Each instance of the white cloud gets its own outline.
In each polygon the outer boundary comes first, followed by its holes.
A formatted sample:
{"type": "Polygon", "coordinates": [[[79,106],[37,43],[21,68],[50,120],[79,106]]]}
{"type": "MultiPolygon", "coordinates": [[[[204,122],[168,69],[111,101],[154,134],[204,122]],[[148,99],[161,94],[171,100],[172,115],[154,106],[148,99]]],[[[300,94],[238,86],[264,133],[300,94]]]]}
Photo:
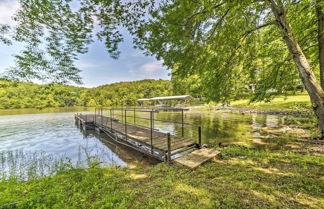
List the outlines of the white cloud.
{"type": "Polygon", "coordinates": [[[101,66],[102,65],[98,63],[94,63],[82,60],[78,60],[77,62],[76,60],[76,66],[81,69],[92,69],[97,68],[101,66]]]}
{"type": "Polygon", "coordinates": [[[140,71],[141,71],[148,74],[152,74],[160,70],[163,70],[163,65],[162,67],[163,62],[161,61],[156,61],[148,63],[147,63],[143,65],[140,67],[140,71]]]}
{"type": "Polygon", "coordinates": [[[12,19],[13,14],[19,9],[19,2],[16,0],[0,0],[0,24],[6,24],[14,27],[15,23],[12,19]]]}

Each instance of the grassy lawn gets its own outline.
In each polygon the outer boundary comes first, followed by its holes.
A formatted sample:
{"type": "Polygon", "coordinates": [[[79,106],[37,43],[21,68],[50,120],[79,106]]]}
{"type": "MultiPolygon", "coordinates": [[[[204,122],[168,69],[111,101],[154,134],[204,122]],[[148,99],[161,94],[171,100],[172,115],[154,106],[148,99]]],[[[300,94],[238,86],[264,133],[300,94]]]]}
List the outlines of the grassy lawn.
{"type": "Polygon", "coordinates": [[[253,108],[256,109],[265,110],[263,109],[276,111],[279,110],[303,110],[310,109],[311,107],[310,99],[307,93],[303,93],[303,94],[292,95],[288,96],[279,96],[275,98],[269,102],[261,102],[249,103],[249,100],[247,99],[238,100],[231,102],[230,106],[237,107],[253,108]]]}
{"type": "Polygon", "coordinates": [[[277,152],[258,151],[237,147],[230,147],[222,150],[222,158],[207,163],[195,170],[191,170],[175,165],[169,166],[163,163],[157,165],[148,170],[120,168],[105,168],[75,169],[63,172],[55,176],[23,182],[13,179],[0,182],[0,206],[12,202],[18,202],[17,208],[295,208],[324,208],[324,201],[323,197],[324,191],[324,158],[320,156],[303,155],[285,151],[277,152]]]}

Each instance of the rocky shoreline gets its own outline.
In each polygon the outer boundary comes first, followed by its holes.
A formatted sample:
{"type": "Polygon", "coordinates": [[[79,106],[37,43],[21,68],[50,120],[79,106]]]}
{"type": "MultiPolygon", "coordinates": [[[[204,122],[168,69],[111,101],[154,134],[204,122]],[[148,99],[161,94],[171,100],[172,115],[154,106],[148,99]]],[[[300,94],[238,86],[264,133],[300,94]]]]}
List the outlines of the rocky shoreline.
{"type": "Polygon", "coordinates": [[[307,111],[265,111],[252,109],[246,108],[239,108],[224,106],[216,106],[218,107],[213,107],[209,109],[212,110],[225,110],[239,112],[243,114],[247,113],[254,114],[258,114],[277,115],[284,115],[298,117],[308,117],[310,118],[315,116],[311,110],[307,111]]]}

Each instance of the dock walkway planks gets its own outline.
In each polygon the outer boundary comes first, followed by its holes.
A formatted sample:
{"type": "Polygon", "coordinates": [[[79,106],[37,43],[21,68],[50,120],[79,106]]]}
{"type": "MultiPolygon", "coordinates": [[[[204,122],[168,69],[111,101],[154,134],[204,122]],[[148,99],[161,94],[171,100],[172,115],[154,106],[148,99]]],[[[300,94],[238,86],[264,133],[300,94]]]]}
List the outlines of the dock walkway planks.
{"type": "Polygon", "coordinates": [[[221,155],[219,151],[212,149],[204,148],[202,149],[196,150],[186,155],[176,159],[174,161],[189,168],[194,169],[205,162],[217,156],[217,155],[221,155]]]}
{"type": "MultiPolygon", "coordinates": [[[[126,136],[126,138],[130,139],[150,147],[155,151],[159,151],[163,156],[168,150],[168,145],[167,134],[152,129],[152,147],[151,144],[151,129],[142,127],[135,125],[127,123],[127,127],[125,127],[125,123],[122,123],[115,119],[110,118],[105,116],[96,115],[87,114],[89,115],[76,115],[76,119],[80,120],[83,124],[92,124],[96,127],[100,128],[101,130],[109,132],[126,136]]],[[[182,137],[175,136],[171,135],[171,145],[170,150],[174,153],[180,150],[185,150],[192,147],[195,148],[197,145],[193,140],[182,137]]]]}

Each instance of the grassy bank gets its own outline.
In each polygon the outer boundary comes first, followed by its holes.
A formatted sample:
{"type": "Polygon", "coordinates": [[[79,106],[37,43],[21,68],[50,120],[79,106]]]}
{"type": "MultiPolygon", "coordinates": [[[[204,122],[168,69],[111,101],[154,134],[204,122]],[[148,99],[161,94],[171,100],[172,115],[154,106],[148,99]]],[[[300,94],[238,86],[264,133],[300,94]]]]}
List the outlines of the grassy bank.
{"type": "Polygon", "coordinates": [[[297,111],[310,110],[311,106],[310,99],[307,93],[302,93],[295,95],[283,96],[279,96],[275,98],[269,102],[264,102],[266,101],[250,103],[248,99],[237,100],[230,103],[230,106],[240,108],[248,108],[260,110],[275,111],[280,111],[284,110],[289,111],[297,111]]]}
{"type": "Polygon", "coordinates": [[[324,202],[323,196],[324,190],[324,158],[320,156],[303,155],[287,152],[270,153],[265,151],[254,151],[238,147],[231,147],[222,151],[222,158],[206,164],[193,171],[176,165],[168,166],[162,163],[148,170],[119,168],[93,168],[84,170],[76,169],[63,172],[55,176],[26,182],[13,179],[0,182],[0,206],[16,201],[18,208],[130,208],[198,208],[246,208],[324,208],[324,202]]]}

